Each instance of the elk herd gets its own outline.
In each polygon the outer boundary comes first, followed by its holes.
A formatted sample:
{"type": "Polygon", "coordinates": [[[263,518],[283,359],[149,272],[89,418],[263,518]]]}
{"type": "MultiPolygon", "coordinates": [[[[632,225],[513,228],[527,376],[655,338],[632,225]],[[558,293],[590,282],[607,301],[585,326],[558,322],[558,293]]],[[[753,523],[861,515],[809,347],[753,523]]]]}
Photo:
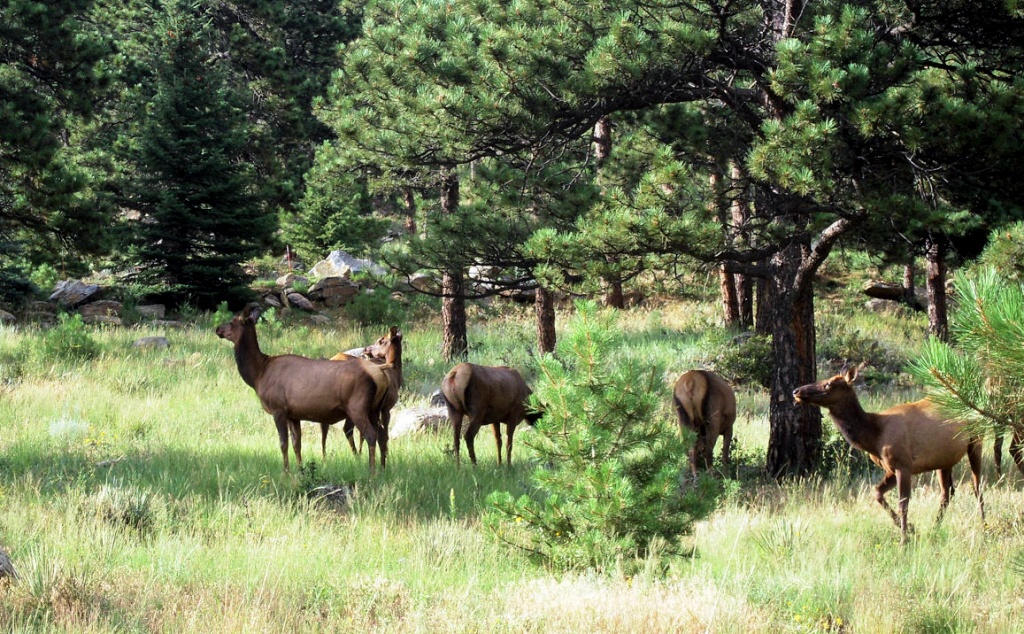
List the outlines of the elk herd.
{"type": "MultiPolygon", "coordinates": [[[[321,448],[324,459],[329,426],[340,421],[352,452],[359,455],[362,443],[368,444],[369,474],[374,475],[379,452],[381,469],[386,468],[390,416],[403,383],[402,332],[395,326],[372,345],[338,354],[331,359],[314,359],[291,354],[269,356],[261,351],[255,330],[260,309],[249,306],[216,330],[216,334],[232,343],[239,375],[256,393],[264,410],[274,418],[285,472],[289,470],[288,440],[301,467],[301,420],[321,425],[321,448]],[[360,446],[355,445],[354,431],[360,431],[360,446]]],[[[907,520],[912,480],[915,475],[938,470],[941,494],[939,521],[954,491],[952,468],[967,455],[982,521],[985,512],[981,489],[981,440],[967,432],[962,423],[944,418],[927,399],[898,405],[874,414],[864,411],[853,388],[859,367],[793,390],[794,401],[825,409],[849,445],[864,452],[885,473],[875,488],[875,500],[889,513],[905,540],[910,527],[907,520]],[[886,502],[885,494],[895,488],[898,493],[898,513],[886,502]]],[[[460,441],[464,437],[472,465],[478,464],[473,441],[482,425],[492,425],[497,451],[498,465],[502,464],[501,422],[506,425],[505,462],[510,465],[515,427],[524,420],[533,426],[544,414],[530,405],[531,391],[518,371],[511,368],[459,363],[445,375],[440,385],[454,439],[454,455],[458,466],[460,441]]],[[[680,430],[691,430],[696,438],[688,457],[692,474],[712,466],[712,451],[721,436],[723,465],[728,467],[736,412],[736,395],[724,377],[705,369],[684,372],[673,386],[672,399],[680,430]]],[[[1015,437],[1010,453],[1020,465],[1022,439],[1015,437]]]]}

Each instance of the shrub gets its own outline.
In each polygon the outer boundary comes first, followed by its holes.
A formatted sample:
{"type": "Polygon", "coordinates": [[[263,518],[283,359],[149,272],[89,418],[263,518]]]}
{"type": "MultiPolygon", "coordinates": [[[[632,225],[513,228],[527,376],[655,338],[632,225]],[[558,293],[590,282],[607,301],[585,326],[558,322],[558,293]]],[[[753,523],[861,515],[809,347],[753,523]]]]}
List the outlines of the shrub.
{"type": "Polygon", "coordinates": [[[394,299],[387,293],[383,291],[379,291],[372,293],[358,293],[345,306],[345,313],[351,319],[363,325],[395,324],[405,322],[407,317],[405,305],[394,299]]]}
{"type": "Polygon", "coordinates": [[[715,360],[715,370],[732,381],[739,384],[755,384],[766,388],[770,388],[772,377],[773,359],[771,345],[771,336],[752,334],[745,337],[736,337],[724,345],[715,360]]]}
{"type": "Polygon", "coordinates": [[[688,468],[684,443],[673,424],[660,415],[664,389],[662,366],[640,358],[618,358],[613,361],[606,356],[618,334],[610,314],[599,315],[594,302],[578,303],[577,313],[557,347],[557,355],[541,358],[535,398],[546,413],[524,443],[535,449],[539,462],[530,475],[532,493],[515,498],[507,492],[493,493],[488,499],[493,508],[484,520],[497,538],[522,548],[544,562],[560,569],[601,568],[621,564],[628,567],[653,554],[671,555],[683,552],[678,537],[689,530],[692,522],[713,510],[722,488],[707,475],[693,485],[683,485],[688,468]]]}
{"type": "Polygon", "coordinates": [[[45,333],[42,340],[41,353],[45,359],[59,358],[59,359],[75,361],[88,360],[98,356],[102,349],[101,344],[93,339],[80,314],[61,313],[58,317],[58,324],[45,333]]]}

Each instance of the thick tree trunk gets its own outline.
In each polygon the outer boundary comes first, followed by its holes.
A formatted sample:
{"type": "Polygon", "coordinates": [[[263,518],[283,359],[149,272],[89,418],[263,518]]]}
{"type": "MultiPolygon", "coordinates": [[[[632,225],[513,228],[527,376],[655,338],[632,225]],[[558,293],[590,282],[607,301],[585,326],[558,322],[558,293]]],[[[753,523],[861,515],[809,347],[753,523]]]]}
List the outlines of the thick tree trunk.
{"type": "Polygon", "coordinates": [[[948,329],[947,301],[945,287],[946,280],[945,245],[941,238],[934,239],[930,238],[927,246],[926,255],[927,262],[926,287],[928,300],[929,334],[938,338],[943,341],[948,341],[948,329]]]}
{"type": "MultiPolygon", "coordinates": [[[[592,143],[596,165],[600,168],[606,161],[610,154],[612,147],[612,125],[611,118],[607,115],[601,117],[596,123],[593,130],[592,143]]],[[[602,279],[603,294],[602,301],[603,305],[611,308],[622,309],[625,305],[621,278],[616,274],[609,274],[602,279]]],[[[608,254],[606,261],[612,264],[617,263],[617,257],[608,254]]]]}
{"type": "Polygon", "coordinates": [[[773,275],[765,281],[766,291],[764,299],[771,304],[763,308],[772,327],[773,374],[769,411],[771,425],[766,465],[767,472],[774,478],[798,477],[808,475],[819,466],[822,452],[822,426],[820,408],[795,404],[792,394],[793,390],[816,380],[813,286],[806,283],[802,289],[794,289],[794,280],[801,261],[801,245],[795,245],[778,254],[771,263],[773,275]]]}
{"type": "Polygon", "coordinates": [[[542,354],[555,352],[556,344],[556,333],[555,326],[556,314],[553,293],[539,285],[536,292],[535,309],[537,321],[538,344],[538,352],[542,354]]]}
{"type": "Polygon", "coordinates": [[[741,327],[741,322],[738,295],[735,275],[727,271],[725,265],[720,265],[719,270],[721,299],[722,303],[725,323],[727,327],[741,327]]]}
{"type": "MultiPolygon", "coordinates": [[[[442,357],[447,362],[466,359],[468,350],[467,327],[464,288],[464,274],[460,264],[442,273],[442,312],[443,332],[442,357]]],[[[442,213],[451,215],[457,211],[459,203],[459,183],[457,175],[449,171],[442,179],[440,199],[442,213]]]]}
{"type": "MultiPolygon", "coordinates": [[[[621,277],[616,273],[605,276],[602,280],[602,284],[604,291],[602,302],[604,306],[617,309],[623,309],[625,306],[625,302],[621,277]]],[[[612,264],[617,262],[616,256],[606,256],[606,261],[612,264]]]]}
{"type": "Polygon", "coordinates": [[[916,295],[915,274],[915,264],[912,258],[904,267],[903,278],[903,293],[904,303],[912,306],[915,302],[916,295]]]}

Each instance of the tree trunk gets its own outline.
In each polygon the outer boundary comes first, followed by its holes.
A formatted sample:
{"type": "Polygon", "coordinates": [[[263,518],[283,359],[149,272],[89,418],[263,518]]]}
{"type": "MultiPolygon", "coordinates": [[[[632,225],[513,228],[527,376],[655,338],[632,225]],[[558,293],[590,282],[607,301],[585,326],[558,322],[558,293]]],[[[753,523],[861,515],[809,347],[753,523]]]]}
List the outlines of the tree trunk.
{"type": "Polygon", "coordinates": [[[910,305],[914,305],[916,296],[915,275],[915,264],[913,258],[904,266],[903,279],[903,291],[904,303],[910,305]]]}
{"type": "MultiPolygon", "coordinates": [[[[611,118],[605,114],[596,123],[593,130],[592,143],[596,165],[600,168],[606,161],[610,154],[612,146],[612,127],[611,118]]],[[[612,308],[621,309],[625,307],[621,278],[616,272],[602,278],[603,295],[602,300],[603,305],[612,308]]],[[[618,260],[617,256],[608,255],[605,260],[610,264],[615,264],[618,260]]]]}
{"type": "Polygon", "coordinates": [[[405,207],[405,211],[406,215],[404,225],[407,235],[415,237],[417,229],[415,196],[412,188],[406,187],[403,191],[403,200],[405,207]]]}
{"type": "Polygon", "coordinates": [[[542,286],[538,286],[536,293],[535,308],[537,322],[538,344],[538,352],[542,354],[555,352],[556,336],[555,326],[556,314],[553,293],[542,286]]]}
{"type": "Polygon", "coordinates": [[[946,278],[945,253],[945,244],[941,238],[929,238],[926,253],[927,264],[926,283],[928,302],[929,334],[938,338],[942,341],[948,341],[948,326],[947,301],[945,288],[946,278]]]}
{"type": "Polygon", "coordinates": [[[727,271],[724,264],[719,266],[720,287],[725,323],[726,327],[741,327],[741,322],[736,279],[735,275],[727,271]]]}
{"type": "MultiPolygon", "coordinates": [[[[748,191],[746,175],[739,163],[731,162],[730,177],[732,194],[731,213],[731,225],[734,243],[738,247],[750,246],[747,225],[749,218],[748,191]]],[[[750,276],[743,274],[734,274],[734,283],[736,290],[740,328],[748,329],[754,324],[753,301],[753,281],[750,276]]]]}
{"type": "Polygon", "coordinates": [[[794,245],[776,255],[771,262],[772,276],[765,280],[767,306],[762,307],[771,326],[773,362],[774,366],[769,406],[770,432],[766,465],[767,472],[775,479],[806,476],[820,465],[822,450],[822,426],[820,408],[796,404],[791,394],[796,388],[816,380],[813,286],[807,283],[800,289],[794,288],[794,281],[801,262],[802,245],[794,245]]]}
{"type": "MultiPolygon", "coordinates": [[[[726,182],[720,166],[716,165],[710,176],[710,186],[713,193],[711,205],[712,210],[722,228],[725,243],[730,244],[735,243],[735,233],[731,223],[729,192],[730,188],[726,182]]],[[[725,324],[726,328],[737,328],[740,324],[740,313],[735,276],[724,264],[719,266],[720,292],[725,324]]]]}
{"type": "MultiPolygon", "coordinates": [[[[451,268],[442,273],[442,311],[443,333],[442,356],[446,362],[465,360],[468,350],[467,327],[464,288],[464,274],[461,264],[455,263],[451,268]]],[[[457,213],[459,202],[459,183],[457,175],[453,172],[448,172],[442,179],[440,197],[441,211],[445,214],[457,213]]]]}

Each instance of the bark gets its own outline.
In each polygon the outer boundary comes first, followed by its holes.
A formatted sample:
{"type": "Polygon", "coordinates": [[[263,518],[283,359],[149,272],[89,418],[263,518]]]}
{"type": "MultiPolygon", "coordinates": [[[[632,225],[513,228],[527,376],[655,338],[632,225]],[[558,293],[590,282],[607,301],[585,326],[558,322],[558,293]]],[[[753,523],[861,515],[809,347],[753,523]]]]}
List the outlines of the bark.
{"type": "Polygon", "coordinates": [[[771,326],[774,367],[769,406],[770,430],[766,469],[773,478],[798,477],[808,475],[819,467],[822,451],[822,426],[820,408],[800,405],[793,400],[792,393],[797,387],[816,381],[814,304],[812,284],[796,284],[797,271],[803,263],[800,245],[785,250],[774,258],[772,264],[773,275],[765,281],[766,299],[770,305],[764,308],[771,326]]]}
{"type": "Polygon", "coordinates": [[[536,293],[535,306],[538,332],[538,350],[539,354],[554,353],[556,345],[556,333],[555,326],[556,314],[553,293],[542,286],[538,286],[536,293]]]}
{"type": "MultiPolygon", "coordinates": [[[[729,190],[721,169],[715,167],[710,176],[710,185],[713,193],[712,210],[722,228],[725,242],[735,245],[735,233],[731,224],[729,190]]],[[[723,315],[726,327],[737,329],[740,325],[740,313],[735,275],[723,265],[719,266],[720,293],[723,310],[723,315]]]]}
{"type": "Polygon", "coordinates": [[[926,279],[926,287],[928,300],[929,334],[938,338],[943,341],[948,341],[949,332],[947,309],[947,301],[945,287],[946,280],[945,245],[941,238],[929,238],[926,253],[927,264],[926,279]]]}
{"type": "Polygon", "coordinates": [[[913,304],[916,296],[915,277],[915,265],[913,259],[904,266],[903,281],[903,292],[904,302],[908,304],[913,304]]]}
{"type": "MultiPolygon", "coordinates": [[[[464,273],[460,263],[442,273],[442,312],[443,332],[442,357],[448,362],[466,359],[468,350],[467,327],[464,287],[464,273]]],[[[448,172],[442,179],[440,199],[442,213],[451,214],[457,211],[459,203],[459,183],[457,175],[448,172]]]]}
{"type": "Polygon", "coordinates": [[[610,154],[612,145],[612,139],[611,135],[612,127],[611,118],[606,115],[600,118],[595,125],[592,140],[595,159],[599,168],[603,164],[610,154]]]}
{"type": "MultiPolygon", "coordinates": [[[[751,246],[751,241],[748,235],[747,226],[749,219],[749,206],[747,196],[746,175],[739,163],[733,162],[730,169],[730,177],[733,194],[730,213],[733,242],[738,247],[751,246]]],[[[736,289],[739,326],[744,329],[749,329],[754,323],[753,301],[754,289],[753,280],[750,276],[742,274],[734,274],[734,284],[736,289]]]]}
{"type": "Polygon", "coordinates": [[[405,188],[403,192],[403,200],[405,207],[406,216],[404,224],[404,227],[408,235],[414,236],[417,230],[416,211],[416,207],[414,193],[411,188],[405,188]]]}

